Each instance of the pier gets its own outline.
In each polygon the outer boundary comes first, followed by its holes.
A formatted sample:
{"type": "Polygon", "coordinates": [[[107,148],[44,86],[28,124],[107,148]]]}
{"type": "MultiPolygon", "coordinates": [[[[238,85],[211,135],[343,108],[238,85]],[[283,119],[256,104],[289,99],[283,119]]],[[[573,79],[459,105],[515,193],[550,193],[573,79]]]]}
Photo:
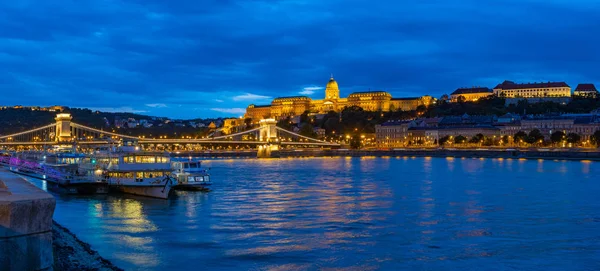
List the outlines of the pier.
{"type": "Polygon", "coordinates": [[[53,263],[52,238],[52,218],[56,204],[54,197],[21,178],[4,169],[0,169],[0,270],[51,270],[53,263]]]}

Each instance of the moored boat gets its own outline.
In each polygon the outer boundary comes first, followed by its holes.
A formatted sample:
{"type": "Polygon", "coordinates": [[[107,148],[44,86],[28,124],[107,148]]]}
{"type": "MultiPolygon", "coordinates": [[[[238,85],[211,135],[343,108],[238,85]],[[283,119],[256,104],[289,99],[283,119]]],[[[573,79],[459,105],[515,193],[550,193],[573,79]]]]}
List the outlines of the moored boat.
{"type": "Polygon", "coordinates": [[[169,176],[171,172],[170,157],[165,153],[137,151],[131,144],[120,148],[114,151],[99,151],[90,157],[86,158],[79,171],[86,171],[88,176],[105,180],[109,185],[110,189],[130,194],[157,198],[168,199],[172,186],[176,184],[175,180],[169,176]]]}
{"type": "Polygon", "coordinates": [[[177,181],[177,183],[174,187],[174,189],[181,190],[195,190],[206,191],[211,184],[211,179],[210,175],[206,169],[202,168],[201,161],[189,159],[185,160],[174,161],[172,164],[174,177],[177,181]]]}
{"type": "Polygon", "coordinates": [[[49,190],[60,193],[73,194],[104,194],[108,193],[108,183],[101,180],[92,180],[76,174],[78,159],[85,156],[77,154],[69,154],[68,158],[79,157],[75,160],[69,160],[74,163],[62,163],[61,156],[64,154],[58,153],[56,154],[43,154],[43,161],[34,161],[37,159],[24,159],[23,157],[31,158],[31,155],[25,156],[16,155],[10,158],[9,163],[9,170],[14,173],[46,181],[46,186],[49,190]],[[52,157],[47,160],[50,163],[46,163],[46,158],[52,157]]]}

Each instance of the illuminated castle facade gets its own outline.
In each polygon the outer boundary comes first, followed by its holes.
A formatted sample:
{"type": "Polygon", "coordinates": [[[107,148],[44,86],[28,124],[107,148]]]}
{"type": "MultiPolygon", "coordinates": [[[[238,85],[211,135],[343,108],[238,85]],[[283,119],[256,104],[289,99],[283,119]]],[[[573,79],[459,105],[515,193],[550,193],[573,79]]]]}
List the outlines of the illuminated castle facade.
{"type": "Polygon", "coordinates": [[[428,106],[435,101],[431,96],[426,96],[411,98],[393,98],[389,92],[382,91],[354,92],[346,98],[340,98],[340,93],[338,84],[332,76],[326,86],[325,91],[325,98],[321,100],[312,100],[310,97],[304,96],[280,97],[273,100],[270,105],[256,105],[252,104],[247,107],[245,117],[255,120],[259,120],[265,118],[281,118],[300,115],[306,111],[323,114],[332,111],[338,112],[342,110],[346,107],[354,106],[358,106],[368,111],[393,111],[398,110],[407,111],[414,110],[421,105],[428,106]]]}

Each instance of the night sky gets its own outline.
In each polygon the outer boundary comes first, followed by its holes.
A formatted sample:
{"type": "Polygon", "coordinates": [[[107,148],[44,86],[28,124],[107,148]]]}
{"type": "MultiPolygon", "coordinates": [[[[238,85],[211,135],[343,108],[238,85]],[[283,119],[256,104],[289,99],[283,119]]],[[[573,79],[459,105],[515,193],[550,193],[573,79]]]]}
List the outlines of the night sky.
{"type": "Polygon", "coordinates": [[[421,1],[292,0],[282,1],[189,0],[185,1],[145,0],[64,0],[42,1],[0,1],[0,105],[62,105],[110,111],[142,112],[146,114],[182,118],[241,116],[249,103],[268,104],[276,96],[307,95],[320,100],[323,96],[323,89],[332,72],[338,82],[343,98],[353,91],[388,90],[395,98],[428,94],[438,97],[459,87],[476,86],[492,87],[504,80],[520,82],[565,81],[573,88],[579,83],[600,83],[600,1],[591,0],[421,1]]]}

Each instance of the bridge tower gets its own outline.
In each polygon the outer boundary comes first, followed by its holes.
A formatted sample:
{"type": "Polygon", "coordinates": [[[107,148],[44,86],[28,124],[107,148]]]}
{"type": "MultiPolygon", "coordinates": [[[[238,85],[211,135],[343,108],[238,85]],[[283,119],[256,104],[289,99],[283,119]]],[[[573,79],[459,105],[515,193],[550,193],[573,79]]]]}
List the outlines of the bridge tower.
{"type": "Polygon", "coordinates": [[[274,151],[279,151],[279,140],[277,131],[276,126],[277,122],[273,119],[264,119],[260,121],[259,137],[259,141],[264,142],[264,143],[258,146],[258,151],[257,156],[260,158],[267,158],[272,157],[274,151]]]}
{"type": "Polygon", "coordinates": [[[72,137],[71,132],[71,122],[72,118],[70,114],[66,113],[57,114],[57,115],[55,119],[56,121],[56,130],[55,141],[58,142],[62,142],[71,141],[72,137]]]}

